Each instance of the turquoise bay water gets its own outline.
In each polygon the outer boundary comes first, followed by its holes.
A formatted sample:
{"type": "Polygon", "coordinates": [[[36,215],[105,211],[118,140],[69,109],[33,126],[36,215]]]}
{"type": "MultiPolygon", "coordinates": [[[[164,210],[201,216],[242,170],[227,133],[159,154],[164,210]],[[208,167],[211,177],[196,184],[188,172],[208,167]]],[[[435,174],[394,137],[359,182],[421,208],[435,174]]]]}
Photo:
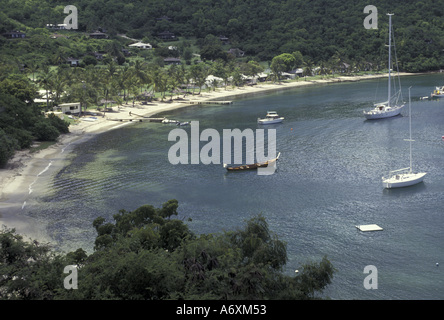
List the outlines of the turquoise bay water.
{"type": "MultiPolygon", "coordinates": [[[[338,270],[325,294],[334,299],[444,299],[444,234],[442,230],[444,223],[444,172],[443,165],[444,143],[444,100],[418,100],[444,81],[443,75],[402,77],[405,101],[409,101],[407,87],[412,86],[412,124],[414,168],[428,172],[424,183],[404,189],[386,190],[382,189],[381,177],[391,169],[405,168],[409,165],[408,129],[408,105],[400,117],[374,121],[365,120],[361,111],[371,108],[372,103],[386,99],[386,79],[299,88],[293,90],[236,99],[232,105],[194,106],[164,114],[169,118],[185,121],[199,121],[200,131],[212,127],[222,134],[223,129],[265,128],[256,124],[256,119],[272,109],[285,117],[285,123],[264,127],[276,129],[277,151],[281,153],[277,173],[262,177],[253,172],[227,173],[221,164],[171,165],[168,160],[168,150],[175,142],[168,142],[168,134],[175,126],[152,123],[138,123],[105,133],[73,147],[69,164],[62,166],[45,180],[41,180],[40,194],[36,191],[34,201],[27,206],[27,214],[48,225],[48,232],[63,250],[76,250],[79,246],[91,251],[95,237],[92,221],[100,215],[109,219],[120,209],[133,210],[144,204],[158,206],[172,198],[179,200],[180,219],[191,218],[190,227],[197,233],[208,233],[232,230],[242,226],[244,221],[257,214],[265,215],[272,231],[287,243],[289,260],[285,272],[292,274],[306,261],[318,261],[325,255],[338,270]],[[378,271],[378,290],[364,289],[364,267],[374,265],[378,271]],[[363,233],[357,230],[356,225],[374,223],[383,227],[384,231],[363,233]]],[[[182,127],[189,133],[191,128],[182,127]]]]}

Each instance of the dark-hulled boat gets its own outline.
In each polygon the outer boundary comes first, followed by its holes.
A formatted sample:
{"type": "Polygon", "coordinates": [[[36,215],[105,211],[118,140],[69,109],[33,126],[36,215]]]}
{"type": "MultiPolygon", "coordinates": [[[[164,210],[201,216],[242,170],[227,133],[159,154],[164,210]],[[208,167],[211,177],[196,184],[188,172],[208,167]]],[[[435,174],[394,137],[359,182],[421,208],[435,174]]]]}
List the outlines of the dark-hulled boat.
{"type": "Polygon", "coordinates": [[[237,166],[229,166],[226,164],[222,165],[229,171],[236,171],[251,170],[255,170],[262,167],[268,167],[268,165],[273,163],[273,162],[277,161],[280,155],[280,152],[277,157],[274,159],[269,160],[265,162],[256,163],[237,166]]]}

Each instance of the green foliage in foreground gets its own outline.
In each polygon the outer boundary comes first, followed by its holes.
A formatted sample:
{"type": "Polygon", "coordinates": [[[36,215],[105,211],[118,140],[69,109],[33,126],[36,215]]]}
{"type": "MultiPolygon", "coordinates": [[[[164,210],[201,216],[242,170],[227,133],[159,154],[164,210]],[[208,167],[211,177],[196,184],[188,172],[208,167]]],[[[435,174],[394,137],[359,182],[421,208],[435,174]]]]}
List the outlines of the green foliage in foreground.
{"type": "Polygon", "coordinates": [[[19,150],[29,148],[34,140],[43,141],[56,141],[60,134],[69,133],[68,123],[53,115],[45,117],[37,106],[32,103],[36,95],[36,88],[27,77],[17,74],[10,74],[12,75],[0,77],[0,167],[3,167],[14,154],[15,150],[19,150]]]}
{"type": "Polygon", "coordinates": [[[191,232],[186,224],[170,217],[177,214],[178,200],[168,200],[161,208],[145,205],[131,212],[121,211],[113,217],[114,222],[106,222],[101,216],[93,222],[97,235],[94,252],[88,256],[82,248],[64,255],[53,252],[48,245],[27,242],[13,230],[5,229],[0,232],[0,279],[0,299],[128,299],[137,300],[188,299],[312,299],[330,283],[335,269],[325,257],[318,263],[307,263],[296,277],[284,275],[281,270],[287,261],[286,244],[270,231],[264,217],[260,215],[248,220],[242,229],[218,234],[205,234],[198,236],[191,232]],[[64,268],[68,265],[78,265],[78,289],[64,289],[64,268]]]}

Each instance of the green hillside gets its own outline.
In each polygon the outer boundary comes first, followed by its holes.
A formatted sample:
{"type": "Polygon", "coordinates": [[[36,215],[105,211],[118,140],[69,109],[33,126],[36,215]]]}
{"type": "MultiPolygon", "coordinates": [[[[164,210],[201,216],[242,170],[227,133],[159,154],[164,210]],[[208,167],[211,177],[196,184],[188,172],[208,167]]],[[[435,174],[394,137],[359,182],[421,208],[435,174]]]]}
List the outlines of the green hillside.
{"type": "MultiPolygon", "coordinates": [[[[386,13],[395,13],[393,19],[398,57],[401,69],[405,71],[423,71],[441,69],[444,64],[444,7],[437,1],[372,1],[378,10],[378,30],[366,30],[362,24],[366,15],[363,10],[369,1],[352,1],[251,0],[240,1],[228,0],[169,0],[142,0],[125,2],[120,0],[109,0],[69,2],[78,8],[78,32],[92,32],[99,28],[105,29],[112,39],[119,33],[123,33],[132,38],[149,40],[153,42],[160,41],[157,37],[161,32],[168,31],[173,33],[181,39],[203,39],[208,35],[228,37],[230,46],[241,49],[248,56],[263,61],[269,61],[278,54],[299,51],[316,65],[330,60],[334,57],[349,64],[379,64],[384,58],[388,19],[386,13]]],[[[45,32],[42,28],[49,23],[62,23],[66,16],[63,12],[66,2],[45,0],[41,1],[25,0],[19,1],[3,0],[0,32],[6,32],[12,29],[24,29],[37,37],[45,32]]],[[[32,49],[40,49],[37,40],[29,44],[32,49]]],[[[76,54],[75,49],[70,45],[67,53],[76,54]]],[[[3,51],[2,60],[6,59],[3,51]]]]}

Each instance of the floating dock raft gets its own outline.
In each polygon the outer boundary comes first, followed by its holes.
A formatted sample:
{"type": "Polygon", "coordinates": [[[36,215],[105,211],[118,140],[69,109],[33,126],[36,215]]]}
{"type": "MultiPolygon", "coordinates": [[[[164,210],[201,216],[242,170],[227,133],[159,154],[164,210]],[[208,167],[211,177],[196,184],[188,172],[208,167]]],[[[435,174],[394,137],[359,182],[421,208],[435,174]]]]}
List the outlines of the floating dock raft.
{"type": "Polygon", "coordinates": [[[145,118],[128,118],[114,119],[110,119],[108,120],[115,121],[122,121],[120,122],[126,121],[133,122],[131,121],[137,122],[141,122],[145,121],[150,122],[161,122],[166,118],[147,118],[143,117],[145,118]]]}
{"type": "Polygon", "coordinates": [[[370,231],[381,231],[384,229],[379,226],[375,224],[371,224],[367,225],[357,225],[356,228],[357,228],[361,231],[365,231],[363,232],[370,231]]]}
{"type": "Polygon", "coordinates": [[[214,100],[210,101],[177,101],[181,103],[192,104],[232,104],[232,101],[225,101],[214,100]]]}

